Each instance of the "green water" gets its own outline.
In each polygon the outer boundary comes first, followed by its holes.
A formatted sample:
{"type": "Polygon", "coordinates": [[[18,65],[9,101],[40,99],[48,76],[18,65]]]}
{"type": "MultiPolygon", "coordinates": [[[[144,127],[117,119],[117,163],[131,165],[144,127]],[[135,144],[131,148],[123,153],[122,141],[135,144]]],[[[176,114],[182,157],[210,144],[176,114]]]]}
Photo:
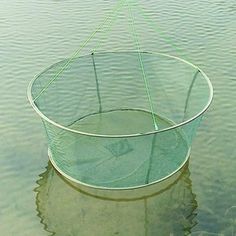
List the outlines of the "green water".
{"type": "Polygon", "coordinates": [[[60,178],[50,166],[44,174],[48,161],[46,140],[42,125],[36,114],[32,110],[26,98],[26,88],[30,80],[45,68],[73,53],[116,2],[96,1],[35,1],[3,0],[0,9],[0,70],[1,74],[0,101],[0,188],[0,235],[18,235],[22,236],[35,235],[75,235],[179,235],[218,235],[230,236],[236,235],[236,179],[235,138],[236,128],[235,119],[236,113],[235,90],[236,83],[235,74],[236,46],[236,4],[234,0],[223,1],[219,0],[196,0],[141,1],[156,25],[168,39],[147,37],[143,35],[142,40],[156,51],[164,51],[187,59],[201,67],[211,79],[215,93],[214,102],[203,120],[192,147],[189,168],[182,179],[162,193],[149,200],[122,202],[97,199],[82,193],[73,188],[60,178]],[[166,41],[174,42],[179,51],[170,46],[166,41]],[[40,187],[46,196],[39,195],[40,187]]]}

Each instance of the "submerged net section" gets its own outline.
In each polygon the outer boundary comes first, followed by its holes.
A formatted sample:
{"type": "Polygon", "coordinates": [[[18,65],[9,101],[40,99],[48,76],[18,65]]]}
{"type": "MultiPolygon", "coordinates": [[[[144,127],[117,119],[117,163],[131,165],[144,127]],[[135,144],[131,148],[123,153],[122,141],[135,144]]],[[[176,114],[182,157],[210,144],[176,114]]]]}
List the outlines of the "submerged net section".
{"type": "MultiPolygon", "coordinates": [[[[129,187],[149,184],[165,177],[176,171],[188,159],[188,144],[179,130],[175,129],[166,133],[164,132],[158,135],[153,135],[137,137],[121,138],[104,138],[80,137],[63,132],[57,134],[51,146],[58,148],[53,148],[51,152],[51,158],[55,165],[66,174],[74,179],[94,186],[115,187],[129,187]],[[64,147],[67,147],[66,152],[64,147]]],[[[143,111],[134,111],[136,119],[135,123],[130,129],[134,129],[139,122],[143,127],[145,121],[150,122],[151,114],[143,114],[143,111]]],[[[111,130],[107,121],[114,115],[118,120],[116,112],[108,118],[101,118],[98,128],[108,125],[107,129],[111,130]]],[[[121,118],[125,123],[117,123],[115,128],[121,128],[125,126],[129,129],[126,125],[127,119],[131,112],[126,112],[121,118]]],[[[155,118],[159,123],[159,125],[165,127],[170,125],[169,121],[157,116],[155,118]]],[[[79,126],[80,122],[73,124],[73,128],[79,126]]],[[[130,119],[134,119],[133,113],[130,119]]]]}

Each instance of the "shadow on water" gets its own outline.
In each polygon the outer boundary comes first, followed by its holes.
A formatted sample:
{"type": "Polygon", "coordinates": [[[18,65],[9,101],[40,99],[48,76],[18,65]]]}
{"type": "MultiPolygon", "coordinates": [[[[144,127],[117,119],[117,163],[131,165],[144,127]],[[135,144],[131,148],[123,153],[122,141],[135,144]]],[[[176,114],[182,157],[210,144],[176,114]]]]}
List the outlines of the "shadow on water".
{"type": "Polygon", "coordinates": [[[145,188],[138,190],[132,190],[132,195],[128,192],[122,191],[112,192],[111,195],[107,194],[107,190],[99,190],[94,192],[90,189],[82,190],[65,179],[59,173],[55,171],[51,164],[49,163],[44,173],[40,174],[40,178],[37,182],[38,186],[35,190],[38,215],[46,231],[51,233],[51,235],[74,236],[89,236],[94,235],[98,236],[123,235],[139,236],[159,235],[163,236],[176,235],[187,235],[191,233],[191,230],[196,224],[195,218],[197,205],[196,196],[192,191],[192,186],[188,166],[188,162],[183,168],[170,182],[162,183],[161,187],[157,184],[149,188],[145,188]]]}

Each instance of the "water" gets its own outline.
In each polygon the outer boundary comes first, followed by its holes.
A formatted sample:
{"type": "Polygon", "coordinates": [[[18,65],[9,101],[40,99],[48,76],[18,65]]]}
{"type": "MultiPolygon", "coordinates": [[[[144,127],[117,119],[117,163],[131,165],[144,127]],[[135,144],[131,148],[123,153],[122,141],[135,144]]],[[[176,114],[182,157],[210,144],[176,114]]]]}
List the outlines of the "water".
{"type": "MultiPolygon", "coordinates": [[[[0,126],[1,130],[0,143],[0,184],[1,188],[0,197],[0,229],[1,235],[51,235],[51,230],[58,235],[87,235],[95,235],[99,228],[102,235],[106,234],[101,230],[101,223],[93,212],[89,210],[86,204],[90,204],[86,194],[78,196],[68,184],[63,182],[57,187],[54,183],[55,172],[51,169],[45,175],[49,176],[46,182],[54,193],[49,195],[51,200],[58,196],[56,191],[64,191],[58,208],[55,202],[43,199],[45,208],[53,217],[42,217],[42,213],[38,215],[38,193],[34,191],[40,185],[44,186],[39,175],[44,172],[48,162],[46,138],[40,121],[32,110],[26,98],[26,88],[30,80],[45,68],[70,55],[87,37],[97,24],[116,2],[99,1],[31,1],[25,2],[17,0],[8,1],[3,0],[0,12],[0,65],[1,79],[0,126]],[[76,218],[83,220],[82,215],[87,215],[83,230],[71,226],[72,219],[76,218]],[[81,202],[80,197],[86,201],[82,210],[73,206],[66,208],[66,203],[81,202]],[[61,226],[61,230],[54,226],[61,226]],[[58,209],[54,212],[49,209],[58,209]],[[65,229],[71,230],[65,233],[65,229]],[[62,217],[67,218],[64,222],[62,217]]],[[[235,168],[236,164],[234,143],[236,127],[235,122],[236,109],[235,90],[236,30],[236,4],[234,0],[223,1],[219,0],[179,1],[172,0],[157,2],[153,0],[147,2],[141,1],[156,23],[157,28],[170,38],[180,50],[178,52],[160,38],[142,38],[152,45],[156,45],[155,50],[163,49],[168,52],[185,58],[200,66],[208,75],[213,83],[215,94],[214,103],[203,120],[193,145],[189,167],[190,176],[181,182],[177,182],[178,187],[170,189],[176,193],[183,192],[181,185],[185,186],[192,197],[186,202],[182,202],[182,208],[174,207],[174,195],[165,193],[163,198],[155,198],[159,205],[166,206],[171,205],[170,210],[162,210],[153,207],[149,208],[155,218],[150,218],[149,224],[161,226],[156,231],[150,225],[142,231],[137,228],[145,218],[141,214],[141,209],[137,214],[132,210],[126,219],[126,205],[116,203],[116,208],[109,206],[107,212],[110,220],[106,227],[113,227],[114,231],[106,231],[108,235],[120,235],[137,235],[133,229],[148,235],[182,235],[190,230],[192,235],[236,235],[236,207],[235,168]],[[194,222],[190,224],[181,217],[181,212],[193,218],[194,222]],[[188,212],[189,201],[194,203],[188,212]],[[180,219],[187,223],[185,227],[178,220],[180,219]],[[174,230],[166,231],[169,227],[168,222],[174,230]],[[119,227],[125,230],[116,231],[119,227]],[[128,222],[135,227],[130,228],[128,222]],[[163,216],[162,211],[168,213],[163,216]]],[[[142,208],[145,215],[144,202],[140,201],[133,209],[142,208]]],[[[99,205],[95,205],[95,212],[100,211],[99,205]]]]}

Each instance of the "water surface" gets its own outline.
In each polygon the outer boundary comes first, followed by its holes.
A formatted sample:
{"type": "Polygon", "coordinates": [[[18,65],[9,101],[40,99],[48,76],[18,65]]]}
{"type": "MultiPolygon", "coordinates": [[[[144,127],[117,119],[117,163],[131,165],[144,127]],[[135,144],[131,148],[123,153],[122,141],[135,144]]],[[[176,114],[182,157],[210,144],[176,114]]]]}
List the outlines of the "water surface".
{"type": "MultiPolygon", "coordinates": [[[[52,231],[57,235],[65,236],[64,229],[70,227],[70,217],[78,217],[78,210],[82,214],[91,216],[93,211],[85,206],[83,209],[71,207],[56,211],[50,221],[44,222],[37,208],[38,187],[43,182],[37,181],[46,175],[40,176],[48,165],[47,146],[45,135],[40,120],[32,110],[26,98],[26,88],[30,80],[45,68],[71,55],[114,5],[117,1],[52,1],[48,0],[38,1],[3,0],[0,10],[0,70],[1,74],[0,101],[0,126],[1,130],[0,143],[0,231],[2,236],[15,235],[52,235],[52,231]],[[68,220],[60,221],[63,213],[68,220]],[[56,227],[59,221],[62,227],[56,227]]],[[[236,112],[235,91],[236,81],[235,77],[236,71],[235,65],[236,57],[236,4],[234,0],[198,0],[183,0],[157,1],[139,1],[147,11],[162,34],[168,36],[165,40],[161,38],[145,38],[144,34],[141,39],[156,51],[163,51],[188,59],[201,67],[209,76],[213,84],[215,92],[214,102],[203,120],[193,145],[189,166],[190,176],[181,183],[191,181],[188,192],[191,196],[187,202],[193,202],[189,215],[194,218],[194,223],[190,221],[190,226],[183,227],[183,222],[175,222],[176,213],[179,217],[182,212],[189,209],[187,206],[179,208],[171,207],[165,217],[153,206],[151,222],[143,232],[147,235],[177,235],[189,234],[196,235],[236,235],[236,187],[236,174],[235,170],[236,164],[235,140],[236,126],[235,122],[236,112]],[[166,231],[168,219],[170,224],[175,226],[171,232],[166,231]],[[157,231],[152,227],[158,223],[163,231],[157,231]],[[174,47],[165,42],[175,43],[174,47]]],[[[122,218],[126,213],[120,209],[127,206],[117,203],[115,208],[110,207],[106,214],[110,214],[111,224],[106,227],[122,228],[125,224],[122,218]]],[[[95,217],[85,219],[93,220],[93,227],[86,226],[86,231],[75,228],[68,231],[66,235],[96,235],[96,229],[100,227],[101,222],[95,217]]],[[[90,203],[85,194],[77,196],[72,190],[67,192],[60,205],[78,201],[85,205],[90,203]]],[[[132,225],[136,225],[144,219],[141,211],[137,214],[132,211],[129,218],[124,218],[132,225]]],[[[137,235],[131,227],[125,231],[107,230],[107,235],[133,235],[137,235]]],[[[169,201],[164,200],[164,204],[173,203],[173,195],[167,193],[169,201]]],[[[45,207],[55,209],[52,202],[45,201],[45,207]]],[[[58,190],[65,191],[69,186],[64,182],[63,188],[59,185],[58,190]]],[[[54,184],[54,179],[47,180],[52,188],[58,186],[54,184]]],[[[47,176],[56,175],[50,167],[47,176]]],[[[137,206],[145,210],[143,200],[137,206]]],[[[161,197],[158,204],[163,204],[161,197]]],[[[180,192],[184,190],[179,186],[180,192]]],[[[141,28],[146,26],[140,24],[141,28]]]]}

